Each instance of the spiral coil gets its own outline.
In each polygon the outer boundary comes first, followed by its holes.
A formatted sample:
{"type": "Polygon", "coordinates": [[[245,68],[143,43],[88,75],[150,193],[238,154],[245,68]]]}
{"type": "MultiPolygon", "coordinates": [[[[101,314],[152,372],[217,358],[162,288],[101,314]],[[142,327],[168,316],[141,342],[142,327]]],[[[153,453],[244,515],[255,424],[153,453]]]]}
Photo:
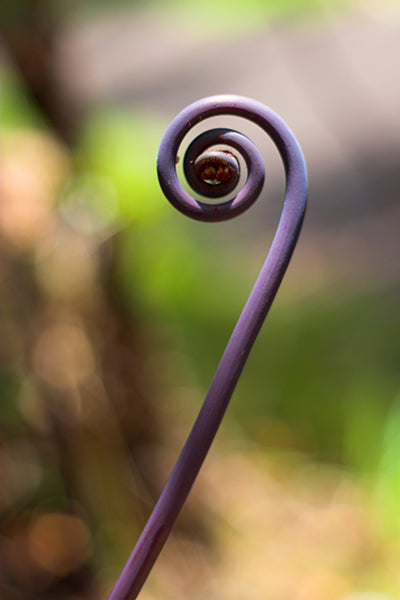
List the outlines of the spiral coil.
{"type": "Polygon", "coordinates": [[[178,152],[182,142],[190,129],[201,121],[213,116],[226,115],[242,117],[251,121],[263,129],[273,140],[283,161],[286,177],[286,194],[280,221],[265,262],[231,336],[194,425],[160,497],[132,553],[110,595],[108,600],[132,600],[136,598],[171,530],[187,497],[214,438],[253,344],[277,292],[295,247],[301,228],[307,202],[307,173],[302,151],[294,135],[284,121],[273,111],[261,103],[240,96],[222,95],[203,99],[188,106],[171,121],[160,143],[157,167],[160,184],[166,197],[180,212],[197,220],[213,222],[226,220],[238,215],[251,206],[260,195],[265,177],[262,157],[253,142],[237,131],[219,128],[206,131],[195,138],[186,151],[183,163],[184,172],[193,191],[204,198],[223,199],[214,204],[195,199],[181,186],[176,169],[178,152]],[[225,149],[231,148],[242,156],[247,168],[247,176],[243,187],[236,193],[240,177],[240,165],[235,152],[225,149]],[[224,150],[211,149],[224,145],[224,150]],[[233,198],[225,199],[229,194],[233,194],[233,198]]]}

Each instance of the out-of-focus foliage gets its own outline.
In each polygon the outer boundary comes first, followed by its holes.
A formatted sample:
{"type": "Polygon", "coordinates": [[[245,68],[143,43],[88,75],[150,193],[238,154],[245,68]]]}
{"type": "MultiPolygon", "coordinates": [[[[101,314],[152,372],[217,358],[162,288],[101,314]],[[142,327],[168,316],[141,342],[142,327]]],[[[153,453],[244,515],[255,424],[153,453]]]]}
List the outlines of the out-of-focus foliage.
{"type": "MultiPolygon", "coordinates": [[[[157,186],[155,162],[158,143],[165,126],[164,116],[113,107],[94,108],[85,118],[77,145],[71,150],[59,143],[11,70],[3,76],[2,97],[3,153],[1,233],[3,258],[2,293],[3,344],[1,372],[3,445],[0,450],[1,474],[2,545],[7,555],[0,590],[3,599],[103,597],[115,580],[174,461],[209,384],[228,337],[250,289],[269,244],[248,237],[237,241],[227,235],[223,224],[214,227],[188,221],[169,206],[157,186]]],[[[367,591],[382,599],[397,594],[396,568],[399,533],[398,398],[400,343],[397,331],[399,286],[376,289],[332,283],[302,297],[293,283],[282,288],[242,376],[219,437],[177,529],[142,597],[217,598],[349,598],[367,591]]],[[[307,2],[254,2],[203,2],[201,16],[211,28],[249,26],[262,19],[299,15],[323,7],[318,0],[307,2]]],[[[168,14],[189,20],[196,5],[177,1],[163,3],[168,14]]],[[[307,276],[307,264],[302,264],[298,277],[307,276]]]]}
{"type": "MultiPolygon", "coordinates": [[[[271,1],[261,0],[255,0],[250,5],[240,0],[204,0],[199,11],[195,3],[188,3],[183,0],[166,1],[165,4],[168,11],[173,11],[178,19],[196,22],[197,26],[210,34],[217,32],[223,34],[232,29],[242,33],[247,30],[255,27],[259,27],[261,23],[265,24],[276,21],[303,19],[344,8],[350,4],[347,0],[331,0],[327,1],[321,0],[275,0],[271,1]]],[[[160,0],[158,4],[162,6],[164,0],[160,0]]]]}
{"type": "MultiPolygon", "coordinates": [[[[250,5],[240,0],[204,0],[200,6],[180,0],[151,0],[144,5],[140,0],[116,0],[112,5],[112,9],[108,0],[89,0],[83,4],[77,0],[55,0],[52,4],[52,9],[62,15],[69,15],[73,16],[80,12],[98,11],[106,11],[135,6],[138,11],[142,9],[164,11],[167,18],[174,19],[202,26],[209,33],[217,31],[222,34],[232,28],[243,31],[250,27],[258,26],[261,22],[268,22],[276,20],[301,19],[309,18],[315,15],[323,15],[338,10],[343,10],[353,4],[350,0],[254,0],[250,5]]],[[[12,22],[18,23],[21,19],[29,18],[31,7],[31,0],[17,0],[4,7],[5,16],[12,22]]]]}
{"type": "Polygon", "coordinates": [[[98,178],[108,185],[110,190],[106,197],[101,193],[94,194],[104,200],[104,210],[117,202],[117,212],[114,221],[125,228],[128,223],[138,224],[155,219],[165,206],[158,187],[155,164],[159,140],[159,134],[163,127],[161,120],[150,114],[130,115],[115,111],[101,112],[91,114],[86,124],[76,156],[76,162],[79,173],[98,178]]]}
{"type": "Polygon", "coordinates": [[[22,83],[18,79],[17,75],[9,68],[3,67],[1,73],[1,110],[2,132],[7,131],[9,129],[19,129],[25,127],[35,127],[44,126],[44,118],[40,113],[28,99],[22,83]]]}

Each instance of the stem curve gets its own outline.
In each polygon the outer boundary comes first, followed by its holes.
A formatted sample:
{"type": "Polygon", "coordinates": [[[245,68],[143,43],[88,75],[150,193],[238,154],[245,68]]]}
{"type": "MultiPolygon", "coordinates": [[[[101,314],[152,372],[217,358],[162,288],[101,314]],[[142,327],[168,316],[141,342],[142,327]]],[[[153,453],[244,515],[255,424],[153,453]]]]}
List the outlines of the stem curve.
{"type": "MultiPolygon", "coordinates": [[[[294,135],[284,121],[272,110],[259,102],[240,96],[222,95],[203,99],[188,106],[172,120],[161,141],[158,158],[158,172],[160,184],[168,200],[181,212],[195,219],[205,221],[219,221],[231,218],[244,211],[255,201],[261,190],[264,177],[264,170],[258,151],[246,143],[244,153],[248,153],[248,178],[244,186],[233,199],[214,205],[204,203],[194,199],[180,185],[176,172],[176,156],[181,142],[192,126],[204,119],[218,115],[233,115],[246,118],[260,126],[273,140],[283,161],[286,177],[286,194],[281,216],[273,241],[263,266],[227,345],[198,416],[168,480],[140,537],[119,578],[107,600],[132,600],[137,597],[173,526],[187,497],[215,436],[253,344],[270,308],[290,260],[300,232],[306,208],[308,183],[305,161],[300,147],[294,135]]],[[[226,141],[229,146],[230,135],[234,140],[234,147],[240,151],[240,134],[228,131],[226,141]]]]}

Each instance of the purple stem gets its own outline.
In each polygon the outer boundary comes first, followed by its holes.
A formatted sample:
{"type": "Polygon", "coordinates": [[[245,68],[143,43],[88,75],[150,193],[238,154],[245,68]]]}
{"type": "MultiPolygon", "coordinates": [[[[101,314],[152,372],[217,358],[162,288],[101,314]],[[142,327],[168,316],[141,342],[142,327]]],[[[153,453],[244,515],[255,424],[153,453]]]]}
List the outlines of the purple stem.
{"type": "Polygon", "coordinates": [[[248,178],[244,187],[234,199],[216,206],[200,202],[191,197],[181,186],[176,174],[175,159],[181,142],[191,127],[203,119],[220,114],[234,115],[248,119],[259,125],[271,137],[278,149],[284,164],[286,176],[286,196],[278,228],[264,264],[231,336],[194,425],[155,507],[134,549],[107,600],[132,600],[137,597],[173,526],[182,508],[214,438],[253,344],[269,310],[283,277],[298,239],[305,211],[307,198],[307,173],[302,151],[295,137],[284,121],[269,108],[260,103],[247,98],[223,95],[207,98],[194,103],[177,115],[166,130],[160,145],[158,161],[158,171],[161,187],[172,204],[185,214],[199,220],[216,221],[228,219],[239,214],[255,201],[261,191],[264,175],[263,166],[257,150],[249,140],[240,134],[225,130],[214,130],[216,137],[212,135],[210,144],[225,143],[239,150],[243,149],[248,169],[248,178]]]}

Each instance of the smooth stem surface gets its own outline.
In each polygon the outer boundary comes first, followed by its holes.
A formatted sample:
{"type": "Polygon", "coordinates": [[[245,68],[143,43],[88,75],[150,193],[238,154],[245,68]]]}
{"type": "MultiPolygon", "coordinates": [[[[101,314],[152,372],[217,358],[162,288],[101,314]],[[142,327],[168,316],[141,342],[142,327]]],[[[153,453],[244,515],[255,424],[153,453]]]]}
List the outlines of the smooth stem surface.
{"type": "MultiPolygon", "coordinates": [[[[173,120],[165,133],[160,146],[158,165],[160,183],[167,197],[181,212],[199,220],[216,221],[230,218],[243,211],[255,198],[248,200],[249,193],[257,197],[260,192],[260,182],[263,175],[258,165],[259,157],[245,141],[245,151],[250,163],[248,167],[250,180],[232,201],[219,204],[217,211],[214,205],[203,204],[193,199],[181,187],[176,176],[175,156],[180,143],[193,124],[216,114],[228,114],[244,117],[256,123],[266,131],[276,144],[284,164],[286,176],[286,196],[280,221],[270,250],[251,293],[231,336],[194,425],[155,507],[135,547],[110,595],[108,600],[132,600],[137,597],[173,526],[182,508],[214,438],[253,344],[272,303],[290,260],[299,235],[305,211],[307,198],[307,174],[303,155],[296,139],[283,120],[271,110],[258,102],[237,96],[216,96],[191,104],[173,120]],[[252,164],[251,160],[255,155],[257,164],[252,164]]],[[[233,131],[234,135],[226,134],[226,144],[231,140],[233,148],[240,148],[239,134],[233,131]]]]}

